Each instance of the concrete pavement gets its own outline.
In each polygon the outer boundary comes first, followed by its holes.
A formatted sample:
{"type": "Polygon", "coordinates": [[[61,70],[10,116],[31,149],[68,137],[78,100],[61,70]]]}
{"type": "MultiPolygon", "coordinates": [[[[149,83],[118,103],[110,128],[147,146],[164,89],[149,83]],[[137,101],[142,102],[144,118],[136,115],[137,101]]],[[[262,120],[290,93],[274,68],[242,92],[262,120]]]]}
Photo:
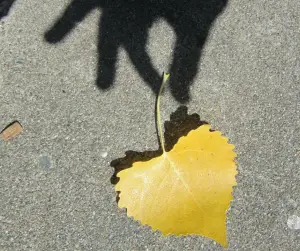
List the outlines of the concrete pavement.
{"type": "MultiPolygon", "coordinates": [[[[155,97],[145,76],[139,74],[124,46],[117,49],[115,78],[110,88],[102,91],[95,84],[97,76],[99,18],[104,10],[99,8],[93,10],[61,41],[52,45],[43,38],[70,2],[65,0],[25,1],[17,0],[6,19],[0,22],[0,130],[16,119],[23,125],[24,132],[14,140],[8,142],[0,141],[0,250],[186,250],[223,250],[219,245],[208,239],[196,236],[177,237],[173,236],[164,237],[160,234],[126,216],[125,212],[116,206],[114,188],[110,181],[113,171],[110,162],[123,156],[127,150],[139,151],[156,150],[158,146],[155,129],[154,110],[155,97]]],[[[284,1],[262,1],[230,0],[223,12],[212,25],[204,47],[197,73],[190,88],[190,100],[186,103],[190,113],[196,112],[215,129],[219,130],[235,144],[238,157],[238,185],[234,190],[234,200],[228,213],[228,234],[229,250],[281,251],[298,250],[300,246],[300,231],[288,227],[288,219],[294,219],[293,215],[300,216],[300,58],[299,42],[300,38],[300,2],[296,0],[284,1]]],[[[158,75],[170,69],[176,37],[176,29],[168,24],[165,18],[157,18],[149,29],[146,47],[158,75]]],[[[168,120],[170,115],[180,106],[168,88],[162,99],[162,113],[164,120],[168,120]]]]}

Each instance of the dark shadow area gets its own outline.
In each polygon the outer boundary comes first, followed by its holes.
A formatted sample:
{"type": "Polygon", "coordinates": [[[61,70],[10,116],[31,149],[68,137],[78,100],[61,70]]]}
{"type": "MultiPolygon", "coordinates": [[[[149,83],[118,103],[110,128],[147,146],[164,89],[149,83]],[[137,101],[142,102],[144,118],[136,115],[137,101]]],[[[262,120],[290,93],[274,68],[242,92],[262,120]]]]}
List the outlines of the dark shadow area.
{"type": "Polygon", "coordinates": [[[15,1],[16,0],[0,0],[0,20],[7,15],[8,15],[8,14],[10,10],[10,9],[15,1]]]}
{"type": "MultiPolygon", "coordinates": [[[[164,131],[165,145],[166,151],[170,151],[178,141],[180,137],[185,136],[192,130],[197,128],[202,125],[207,124],[207,122],[200,120],[200,116],[196,113],[189,115],[188,112],[188,108],[185,106],[180,106],[175,112],[171,114],[170,119],[164,123],[165,133],[164,131]]],[[[143,152],[129,151],[126,152],[124,157],[113,160],[110,165],[114,168],[114,173],[111,179],[111,183],[115,185],[119,180],[117,176],[118,173],[123,170],[131,167],[134,162],[143,161],[147,161],[162,154],[162,150],[160,146],[159,149],[155,151],[147,151],[143,152]]]]}
{"type": "Polygon", "coordinates": [[[118,48],[121,46],[126,50],[134,66],[147,85],[157,94],[160,85],[161,75],[154,68],[146,49],[146,45],[148,36],[148,31],[154,21],[161,18],[167,21],[174,30],[176,34],[176,42],[173,54],[173,61],[170,66],[170,87],[173,95],[177,101],[183,103],[189,101],[189,87],[192,83],[197,71],[200,62],[201,52],[213,22],[226,6],[228,0],[73,0],[70,5],[66,8],[63,14],[45,34],[46,41],[50,43],[58,43],[80,22],[84,19],[87,14],[96,8],[102,8],[103,10],[99,24],[98,51],[98,75],[96,83],[99,88],[103,90],[112,86],[114,81],[115,75],[118,48]]]}

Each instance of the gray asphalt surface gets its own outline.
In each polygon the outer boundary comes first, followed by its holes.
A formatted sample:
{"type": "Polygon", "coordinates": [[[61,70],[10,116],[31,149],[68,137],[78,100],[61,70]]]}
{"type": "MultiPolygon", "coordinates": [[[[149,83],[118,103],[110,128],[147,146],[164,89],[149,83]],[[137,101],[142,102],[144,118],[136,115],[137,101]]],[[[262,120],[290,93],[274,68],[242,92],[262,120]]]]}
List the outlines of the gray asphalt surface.
{"type": "MultiPolygon", "coordinates": [[[[101,10],[92,11],[61,43],[53,45],[44,41],[44,34],[52,25],[68,4],[66,0],[23,0],[15,3],[10,13],[0,24],[0,130],[16,119],[23,125],[24,131],[20,136],[9,142],[0,141],[0,250],[126,250],[223,250],[221,246],[206,238],[195,236],[176,237],[172,236],[164,237],[160,234],[126,216],[126,212],[117,208],[114,189],[110,181],[113,171],[109,162],[124,155],[127,150],[143,151],[157,149],[158,145],[155,128],[154,113],[155,96],[137,72],[124,49],[119,50],[116,76],[113,87],[104,92],[96,88],[98,22],[101,10]]],[[[287,224],[289,217],[300,216],[300,35],[300,2],[296,0],[285,1],[231,0],[226,9],[213,25],[202,55],[198,73],[190,89],[191,99],[187,104],[190,113],[196,112],[214,128],[223,132],[236,147],[238,158],[238,185],[234,190],[234,200],[228,213],[228,250],[283,251],[300,250],[300,232],[287,224]]],[[[175,38],[175,33],[165,20],[159,19],[150,29],[147,49],[159,74],[169,69],[175,38]]],[[[163,117],[166,121],[179,105],[167,89],[162,99],[163,117]]]]}

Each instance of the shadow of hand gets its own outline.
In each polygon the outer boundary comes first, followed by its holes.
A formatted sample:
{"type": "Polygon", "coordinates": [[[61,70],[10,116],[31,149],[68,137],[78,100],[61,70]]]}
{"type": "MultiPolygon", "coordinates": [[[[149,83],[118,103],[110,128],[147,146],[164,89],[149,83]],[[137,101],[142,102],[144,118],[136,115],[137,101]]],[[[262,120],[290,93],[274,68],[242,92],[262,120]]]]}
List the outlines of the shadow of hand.
{"type": "Polygon", "coordinates": [[[0,0],[0,20],[7,15],[10,10],[10,9],[15,1],[16,0],[0,0]]]}
{"type": "Polygon", "coordinates": [[[152,90],[156,94],[159,89],[161,81],[161,76],[154,68],[149,55],[146,50],[146,44],[148,36],[148,30],[156,19],[163,18],[172,26],[175,31],[177,39],[173,55],[173,60],[170,70],[170,85],[172,93],[176,100],[182,103],[189,101],[189,86],[192,82],[197,72],[202,49],[209,31],[211,24],[226,5],[227,0],[73,0],[63,14],[45,35],[46,41],[50,43],[56,43],[60,41],[91,11],[96,8],[103,8],[99,26],[98,51],[98,73],[96,85],[102,90],[112,87],[115,75],[118,49],[121,45],[128,53],[130,59],[140,75],[152,90]]]}

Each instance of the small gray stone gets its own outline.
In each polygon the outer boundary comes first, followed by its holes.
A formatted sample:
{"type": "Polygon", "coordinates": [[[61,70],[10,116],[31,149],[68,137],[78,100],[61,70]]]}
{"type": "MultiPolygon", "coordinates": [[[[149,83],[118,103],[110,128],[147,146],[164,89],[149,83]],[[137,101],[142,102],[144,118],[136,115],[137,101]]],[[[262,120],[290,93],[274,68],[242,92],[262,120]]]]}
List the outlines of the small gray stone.
{"type": "Polygon", "coordinates": [[[46,155],[41,155],[39,158],[39,166],[44,169],[48,169],[52,168],[52,161],[50,157],[46,155]]]}
{"type": "Polygon", "coordinates": [[[287,223],[288,227],[291,229],[295,230],[299,230],[300,228],[300,217],[297,216],[297,215],[293,215],[289,217],[287,223]]]}

